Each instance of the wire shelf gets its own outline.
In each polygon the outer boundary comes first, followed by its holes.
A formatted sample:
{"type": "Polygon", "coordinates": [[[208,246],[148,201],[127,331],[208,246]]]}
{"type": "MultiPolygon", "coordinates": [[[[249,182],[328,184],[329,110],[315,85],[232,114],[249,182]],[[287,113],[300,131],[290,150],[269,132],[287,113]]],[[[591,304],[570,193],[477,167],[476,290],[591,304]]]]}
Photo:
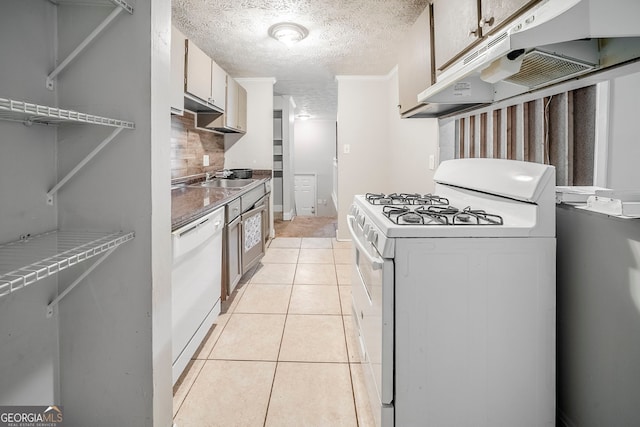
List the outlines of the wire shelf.
{"type": "Polygon", "coordinates": [[[134,238],[134,232],[104,232],[52,231],[5,244],[0,245],[0,298],[56,273],[105,252],[113,249],[134,238]]]}
{"type": "Polygon", "coordinates": [[[55,0],[51,1],[55,4],[64,5],[108,5],[120,7],[129,13],[133,13],[133,8],[127,1],[121,0],[55,0]]]}
{"type": "Polygon", "coordinates": [[[29,123],[56,124],[67,123],[84,123],[131,129],[135,129],[135,124],[131,122],[88,114],[74,111],[13,100],[4,98],[0,98],[0,119],[23,121],[29,123]]]}

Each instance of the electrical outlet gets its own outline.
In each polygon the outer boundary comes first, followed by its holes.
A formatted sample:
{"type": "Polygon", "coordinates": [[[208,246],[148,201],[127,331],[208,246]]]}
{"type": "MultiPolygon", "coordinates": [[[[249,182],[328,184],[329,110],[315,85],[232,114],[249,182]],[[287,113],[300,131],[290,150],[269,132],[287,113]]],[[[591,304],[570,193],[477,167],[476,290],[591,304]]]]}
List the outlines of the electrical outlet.
{"type": "Polygon", "coordinates": [[[350,144],[344,144],[343,149],[343,153],[346,154],[350,154],[350,144]]]}
{"type": "Polygon", "coordinates": [[[430,170],[434,170],[435,168],[435,156],[433,155],[429,155],[428,161],[430,170]]]}
{"type": "Polygon", "coordinates": [[[209,164],[209,155],[203,155],[203,166],[209,166],[210,162],[209,164]]]}

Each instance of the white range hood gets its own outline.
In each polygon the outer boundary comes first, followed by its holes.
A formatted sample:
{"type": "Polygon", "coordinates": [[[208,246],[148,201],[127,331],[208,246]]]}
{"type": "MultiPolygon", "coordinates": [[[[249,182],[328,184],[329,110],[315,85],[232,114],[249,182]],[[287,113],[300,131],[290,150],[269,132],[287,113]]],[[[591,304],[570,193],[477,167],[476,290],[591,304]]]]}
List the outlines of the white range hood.
{"type": "Polygon", "coordinates": [[[418,95],[418,101],[425,104],[419,115],[436,117],[480,104],[488,104],[575,78],[591,75],[608,68],[640,59],[640,25],[637,18],[640,14],[640,0],[546,0],[537,5],[502,30],[488,37],[470,52],[438,76],[436,83],[418,95]]]}

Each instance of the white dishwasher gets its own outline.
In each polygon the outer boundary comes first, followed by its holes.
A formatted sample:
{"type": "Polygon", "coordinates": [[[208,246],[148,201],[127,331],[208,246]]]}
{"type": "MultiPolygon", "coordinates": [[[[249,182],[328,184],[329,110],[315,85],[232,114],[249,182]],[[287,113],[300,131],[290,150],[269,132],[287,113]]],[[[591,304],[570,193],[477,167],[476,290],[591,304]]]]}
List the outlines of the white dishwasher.
{"type": "Polygon", "coordinates": [[[224,225],[224,208],[222,207],[177,230],[172,233],[173,255],[172,282],[172,355],[173,359],[172,372],[174,385],[217,317],[220,311],[222,259],[222,233],[224,225]]]}

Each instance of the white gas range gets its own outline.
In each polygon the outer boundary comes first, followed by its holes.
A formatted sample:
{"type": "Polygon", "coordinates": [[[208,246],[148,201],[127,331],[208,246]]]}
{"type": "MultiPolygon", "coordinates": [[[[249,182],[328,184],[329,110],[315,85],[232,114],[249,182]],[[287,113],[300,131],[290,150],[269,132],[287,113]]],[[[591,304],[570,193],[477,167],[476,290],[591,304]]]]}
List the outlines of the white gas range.
{"type": "Polygon", "coordinates": [[[352,287],[354,319],[359,336],[371,406],[379,426],[542,426],[555,424],[555,168],[544,165],[499,159],[459,159],[442,162],[435,174],[436,194],[369,194],[355,196],[347,221],[354,244],[352,287]]]}

